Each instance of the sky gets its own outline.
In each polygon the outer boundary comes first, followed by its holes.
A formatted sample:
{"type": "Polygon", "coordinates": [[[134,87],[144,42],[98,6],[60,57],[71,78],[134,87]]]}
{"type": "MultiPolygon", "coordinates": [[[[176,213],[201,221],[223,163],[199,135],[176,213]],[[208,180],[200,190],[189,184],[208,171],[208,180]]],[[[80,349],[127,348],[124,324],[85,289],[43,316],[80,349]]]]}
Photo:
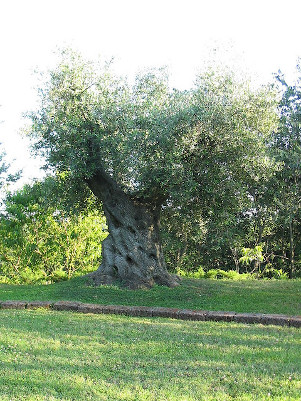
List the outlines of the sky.
{"type": "Polygon", "coordinates": [[[272,80],[272,74],[281,69],[288,77],[292,77],[298,57],[301,57],[301,41],[300,26],[301,0],[90,0],[0,0],[0,141],[4,147],[8,158],[16,169],[23,168],[23,178],[19,185],[40,176],[39,167],[40,161],[33,158],[29,151],[29,141],[20,134],[25,121],[22,117],[23,113],[35,109],[37,102],[37,76],[34,71],[43,71],[55,66],[57,59],[56,49],[68,46],[77,50],[87,57],[94,59],[99,56],[104,60],[110,60],[113,56],[116,72],[131,77],[145,68],[167,66],[170,72],[172,86],[182,89],[188,88],[192,85],[195,75],[212,56],[235,68],[247,70],[259,82],[267,82],[272,80]]]}

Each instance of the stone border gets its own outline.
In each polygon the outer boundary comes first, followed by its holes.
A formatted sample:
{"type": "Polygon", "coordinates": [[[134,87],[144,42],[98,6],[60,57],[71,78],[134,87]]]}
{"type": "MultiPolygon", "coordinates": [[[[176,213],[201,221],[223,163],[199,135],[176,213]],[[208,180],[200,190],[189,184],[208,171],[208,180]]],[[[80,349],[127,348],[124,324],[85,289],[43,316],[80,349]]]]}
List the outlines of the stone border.
{"type": "Polygon", "coordinates": [[[28,309],[45,308],[60,311],[73,311],[81,313],[106,314],[111,314],[131,316],[150,317],[165,317],[184,320],[203,321],[220,321],[244,323],[248,324],[253,323],[268,325],[273,325],[288,326],[301,328],[301,316],[290,316],[279,314],[242,313],[218,311],[195,310],[158,307],[134,306],[105,305],[84,303],[71,301],[60,301],[56,302],[46,301],[0,301],[0,309],[28,309]]]}

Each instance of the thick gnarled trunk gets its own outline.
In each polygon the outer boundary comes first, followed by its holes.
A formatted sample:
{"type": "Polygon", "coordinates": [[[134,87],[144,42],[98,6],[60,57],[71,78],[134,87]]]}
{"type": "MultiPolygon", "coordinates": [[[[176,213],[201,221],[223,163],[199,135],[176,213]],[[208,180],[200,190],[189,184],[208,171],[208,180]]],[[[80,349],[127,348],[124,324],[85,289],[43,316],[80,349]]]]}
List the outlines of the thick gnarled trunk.
{"type": "Polygon", "coordinates": [[[178,277],[169,274],[166,269],[159,231],[160,206],[145,204],[131,198],[121,190],[111,178],[104,173],[100,173],[88,181],[88,185],[93,192],[103,202],[103,209],[106,217],[109,230],[109,236],[102,242],[102,262],[98,270],[91,275],[95,285],[106,284],[111,284],[118,279],[126,286],[133,289],[142,288],[150,288],[155,284],[164,285],[172,287],[178,285],[179,281],[178,277]]]}

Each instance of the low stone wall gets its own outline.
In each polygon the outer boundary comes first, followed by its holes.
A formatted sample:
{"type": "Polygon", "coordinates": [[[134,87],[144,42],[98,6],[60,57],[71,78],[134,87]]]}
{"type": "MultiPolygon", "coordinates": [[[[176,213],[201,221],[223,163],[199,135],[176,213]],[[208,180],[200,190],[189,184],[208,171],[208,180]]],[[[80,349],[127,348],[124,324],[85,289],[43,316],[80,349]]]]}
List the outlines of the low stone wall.
{"type": "Polygon", "coordinates": [[[131,316],[152,317],[165,317],[184,320],[203,321],[220,321],[244,323],[254,323],[268,325],[274,325],[289,326],[301,328],[301,316],[290,316],[278,314],[243,313],[216,311],[195,310],[157,307],[133,306],[104,305],[83,303],[70,301],[60,301],[56,302],[46,301],[0,301],[0,309],[26,309],[45,308],[60,311],[72,311],[82,313],[105,314],[111,314],[131,316]]]}

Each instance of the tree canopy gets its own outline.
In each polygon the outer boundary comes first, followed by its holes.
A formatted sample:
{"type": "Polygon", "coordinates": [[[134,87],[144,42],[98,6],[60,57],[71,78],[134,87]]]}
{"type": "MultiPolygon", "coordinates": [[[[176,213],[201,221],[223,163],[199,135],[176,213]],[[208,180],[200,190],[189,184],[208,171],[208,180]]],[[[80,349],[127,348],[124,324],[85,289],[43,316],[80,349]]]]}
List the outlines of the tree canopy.
{"type": "Polygon", "coordinates": [[[167,276],[159,235],[159,217],[162,206],[194,215],[196,219],[209,217],[211,213],[222,210],[237,208],[238,203],[250,196],[249,187],[268,177],[273,167],[273,162],[267,155],[266,144],[277,124],[277,105],[275,93],[270,85],[254,89],[249,82],[238,78],[230,71],[211,68],[198,76],[193,87],[189,90],[170,89],[166,69],[150,70],[138,75],[131,86],[126,79],[114,75],[109,65],[102,65],[84,60],[80,55],[68,50],[63,52],[60,64],[50,72],[48,80],[40,90],[41,102],[39,110],[30,115],[32,123],[29,133],[35,141],[35,149],[43,153],[49,167],[61,172],[65,172],[76,182],[85,183],[103,203],[110,234],[104,243],[100,282],[110,282],[115,277],[120,278],[131,286],[150,286],[154,283],[174,285],[175,281],[167,276]]]}
{"type": "Polygon", "coordinates": [[[105,171],[131,196],[140,197],[151,202],[157,197],[167,198],[177,194],[188,193],[188,197],[198,193],[200,188],[208,188],[208,184],[213,182],[225,188],[235,182],[240,184],[249,177],[256,181],[267,167],[269,162],[264,152],[264,141],[275,126],[276,120],[274,92],[268,87],[252,90],[249,83],[237,80],[231,71],[208,71],[197,77],[194,88],[182,91],[169,88],[168,75],[164,69],[152,70],[138,76],[131,87],[126,79],[114,76],[108,65],[102,67],[98,64],[86,61],[77,54],[66,50],[59,66],[51,72],[49,81],[41,91],[41,107],[39,111],[31,115],[33,123],[30,132],[37,140],[35,146],[43,152],[50,166],[61,171],[70,171],[74,177],[85,180],[101,169],[105,171]]]}

